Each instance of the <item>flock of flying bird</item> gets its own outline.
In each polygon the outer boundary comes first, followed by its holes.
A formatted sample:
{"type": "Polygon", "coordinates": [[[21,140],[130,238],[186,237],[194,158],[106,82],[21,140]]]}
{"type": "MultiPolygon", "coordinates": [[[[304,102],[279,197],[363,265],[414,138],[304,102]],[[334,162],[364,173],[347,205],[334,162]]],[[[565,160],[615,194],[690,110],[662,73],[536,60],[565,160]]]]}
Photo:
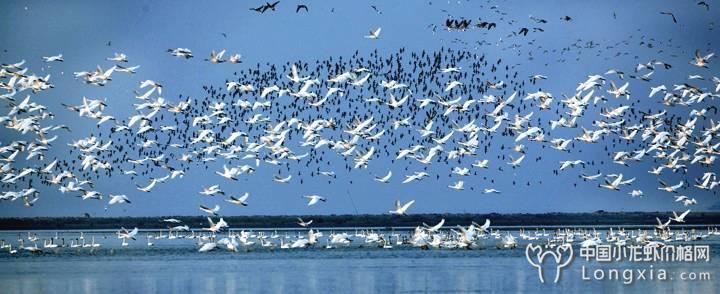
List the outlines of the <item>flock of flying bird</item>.
{"type": "MultiPolygon", "coordinates": [[[[720,123],[713,120],[718,108],[711,103],[720,97],[720,79],[698,72],[675,84],[651,87],[649,93],[631,93],[623,69],[614,69],[582,79],[571,96],[530,89],[550,78],[541,74],[521,76],[515,67],[470,51],[444,48],[434,52],[399,52],[382,57],[377,51],[365,56],[357,52],[348,59],[288,63],[235,71],[221,86],[202,86],[207,96],[200,100],[181,95],[175,102],[163,97],[164,83],[148,79],[139,82],[135,92],[134,115],[115,118],[108,99],[84,97],[63,103],[64,109],[98,126],[90,135],[75,134],[67,126],[53,123],[54,113],[32,96],[54,88],[50,75],[38,76],[20,62],[3,64],[0,73],[1,98],[9,110],[0,121],[16,140],[2,143],[0,150],[0,182],[3,188],[0,200],[21,201],[30,208],[40,199],[39,184],[88,200],[108,200],[107,205],[131,205],[133,196],[101,192],[93,187],[96,180],[124,174],[137,184],[137,192],[149,193],[168,182],[181,180],[189,169],[218,167],[216,181],[198,191],[198,209],[210,217],[220,217],[221,204],[212,199],[220,196],[227,205],[250,206],[250,194],[230,195],[221,189],[263,168],[278,170],[271,181],[279,185],[318,176],[333,182],[338,171],[365,173],[375,161],[390,161],[394,170],[370,175],[379,186],[395,180],[395,174],[401,173],[401,182],[408,185],[428,179],[447,179],[448,190],[478,190],[485,194],[503,193],[492,187],[494,179],[482,176],[483,170],[493,168],[504,174],[521,168],[531,150],[549,150],[572,157],[559,162],[555,174],[582,167],[576,174],[585,182],[598,182],[597,187],[640,197],[646,192],[631,187],[636,178],[616,170],[645,161],[659,180],[658,190],[672,195],[685,211],[658,222],[660,231],[667,232],[669,222],[682,223],[697,200],[690,196],[692,189],[713,191],[720,183],[713,168],[720,149],[720,123]],[[73,134],[68,156],[51,158],[47,155],[61,132],[73,134]],[[608,166],[603,160],[578,158],[585,144],[606,143],[608,166]],[[666,110],[642,112],[633,108],[639,99],[655,99],[666,110]],[[705,169],[698,178],[671,183],[661,180],[666,174],[693,174],[705,169]],[[471,177],[480,175],[487,183],[481,185],[471,177]]],[[[116,79],[138,74],[140,66],[129,66],[130,58],[121,52],[103,60],[111,65],[74,73],[74,78],[89,87],[102,87],[116,79]]],[[[633,66],[630,78],[649,82],[656,70],[673,70],[673,66],[657,59],[633,66]]],[[[213,64],[242,64],[240,53],[225,57],[226,50],[212,51],[204,61],[213,64]]],[[[715,53],[696,51],[688,63],[707,74],[715,53]]],[[[420,227],[409,237],[434,242],[448,239],[438,233],[439,227],[420,227]]],[[[166,53],[182,62],[196,62],[191,48],[170,48],[166,53]]],[[[404,203],[397,199],[388,213],[406,215],[416,201],[410,198],[404,203]]],[[[332,196],[311,194],[300,195],[310,207],[334,200],[332,196]]],[[[206,231],[216,233],[229,226],[221,218],[217,223],[210,218],[206,231]]],[[[471,226],[455,236],[487,232],[487,226],[471,226]]],[[[230,234],[227,242],[205,242],[202,248],[232,243],[244,237],[230,234]]],[[[118,235],[125,243],[139,232],[122,229],[118,235]]],[[[41,57],[45,63],[64,62],[63,54],[41,57]]],[[[379,26],[364,37],[370,42],[381,39],[379,26]]],[[[318,233],[310,230],[303,246],[316,243],[318,233]]],[[[469,27],[470,21],[448,21],[453,28],[469,27]]],[[[277,2],[252,9],[261,13],[274,9],[277,2]]],[[[473,238],[465,236],[464,247],[472,243],[473,238]]],[[[307,228],[312,223],[300,220],[300,225],[307,228]]],[[[541,154],[532,160],[543,161],[541,154]]],[[[527,28],[517,33],[527,35],[527,28]]]]}

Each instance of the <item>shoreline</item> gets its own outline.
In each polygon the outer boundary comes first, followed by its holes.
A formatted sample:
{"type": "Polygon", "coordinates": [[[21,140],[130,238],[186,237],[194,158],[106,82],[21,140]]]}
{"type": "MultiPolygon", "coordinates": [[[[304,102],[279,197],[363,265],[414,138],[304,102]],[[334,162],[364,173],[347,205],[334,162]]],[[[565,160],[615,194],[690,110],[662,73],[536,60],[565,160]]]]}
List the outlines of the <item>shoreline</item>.
{"type": "MultiPolygon", "coordinates": [[[[602,226],[610,227],[619,226],[639,227],[652,226],[657,223],[656,216],[664,221],[672,212],[612,212],[598,211],[586,213],[519,213],[501,214],[497,213],[477,214],[454,213],[442,214],[414,214],[403,216],[381,215],[290,215],[286,216],[276,215],[227,216],[212,217],[215,222],[221,217],[230,224],[231,228],[259,229],[297,228],[297,217],[314,221],[313,228],[403,228],[414,227],[425,223],[432,225],[437,224],[441,219],[445,219],[445,227],[466,226],[473,221],[480,223],[489,218],[493,227],[520,228],[555,228],[559,227],[602,226]]],[[[25,218],[0,218],[0,230],[89,230],[116,229],[120,227],[159,228],[180,224],[164,223],[161,219],[174,218],[181,220],[183,225],[200,228],[208,226],[207,216],[158,216],[156,217],[110,217],[106,218],[86,217],[47,217],[25,218]]],[[[675,224],[684,227],[702,227],[720,225],[720,212],[694,212],[687,217],[685,223],[675,224]]]]}

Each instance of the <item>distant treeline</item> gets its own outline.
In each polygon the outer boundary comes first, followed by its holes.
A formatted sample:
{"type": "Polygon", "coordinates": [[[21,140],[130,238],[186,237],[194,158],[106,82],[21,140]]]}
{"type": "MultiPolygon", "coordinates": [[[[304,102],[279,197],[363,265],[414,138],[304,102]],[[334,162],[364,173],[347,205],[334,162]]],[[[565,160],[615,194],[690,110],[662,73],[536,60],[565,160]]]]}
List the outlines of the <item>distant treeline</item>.
{"type": "MultiPolygon", "coordinates": [[[[313,220],[312,227],[408,227],[417,226],[423,223],[433,225],[445,218],[445,226],[468,225],[473,221],[481,224],[486,219],[490,219],[493,226],[563,226],[586,225],[594,226],[607,225],[652,225],[657,223],[656,216],[665,221],[671,213],[667,212],[613,212],[598,211],[589,213],[500,214],[496,213],[484,214],[413,214],[404,216],[382,215],[314,215],[292,216],[224,216],[225,221],[233,228],[297,228],[297,218],[300,217],[306,221],[313,220]]],[[[0,218],[0,230],[65,229],[116,229],[120,227],[162,228],[172,224],[161,222],[162,219],[171,218],[178,219],[192,228],[208,227],[207,216],[165,216],[163,217],[134,217],[112,218],[82,217],[48,217],[26,218],[0,218]]],[[[692,212],[686,218],[686,224],[720,224],[720,212],[692,212]]],[[[218,217],[212,218],[217,221],[218,217]]]]}

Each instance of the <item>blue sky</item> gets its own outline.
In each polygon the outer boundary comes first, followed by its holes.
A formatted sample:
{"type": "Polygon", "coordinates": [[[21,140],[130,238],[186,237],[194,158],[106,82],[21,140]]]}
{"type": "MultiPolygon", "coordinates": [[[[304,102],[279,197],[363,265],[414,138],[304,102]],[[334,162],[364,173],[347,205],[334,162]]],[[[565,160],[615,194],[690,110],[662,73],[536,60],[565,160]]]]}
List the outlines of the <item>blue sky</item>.
{"type": "MultiPolygon", "coordinates": [[[[562,94],[573,95],[576,85],[592,74],[601,74],[613,67],[630,73],[637,63],[658,59],[674,65],[672,71],[657,70],[651,83],[630,80],[633,98],[641,109],[663,109],[657,101],[646,97],[650,86],[682,83],[689,74],[720,75],[712,59],[710,69],[699,70],[687,64],[695,50],[715,52],[719,34],[708,29],[720,16],[715,6],[708,11],[691,1],[608,1],[597,2],[563,1],[418,2],[394,1],[319,1],[307,2],[310,12],[295,14],[296,1],[280,1],[277,11],[259,14],[248,9],[265,3],[253,1],[215,1],[208,7],[189,1],[154,1],[150,3],[101,1],[5,1],[0,4],[0,16],[7,25],[0,26],[0,62],[9,64],[26,58],[30,73],[51,74],[55,88],[32,97],[57,115],[53,123],[68,124],[74,132],[62,135],[47,157],[62,157],[68,153],[64,144],[84,137],[95,128],[95,122],[63,109],[60,103],[79,104],[83,96],[108,99],[107,113],[119,118],[133,115],[134,91],[140,81],[151,79],[164,84],[163,97],[176,102],[179,95],[202,99],[205,95],[202,85],[221,87],[234,72],[260,65],[315,60],[350,56],[356,51],[365,56],[376,50],[384,57],[404,47],[408,52],[435,51],[443,47],[467,50],[515,66],[521,78],[540,73],[550,78],[525,89],[529,92],[551,91],[558,100],[562,94]],[[113,65],[104,59],[116,52],[127,53],[131,65],[142,65],[135,76],[117,74],[106,87],[93,87],[73,79],[71,72],[113,65]],[[447,32],[441,27],[449,16],[498,22],[497,29],[447,32]],[[237,65],[213,65],[202,61],[212,49],[242,54],[244,63],[237,65]],[[167,55],[166,48],[185,47],[192,49],[196,58],[186,61],[167,55]],[[521,27],[541,26],[546,32],[532,32],[524,37],[507,37],[521,27]],[[40,57],[63,53],[65,63],[44,64],[40,57]],[[372,41],[362,37],[371,30],[382,26],[381,39],[372,41]],[[678,19],[678,25],[660,11],[672,11],[678,19]],[[548,24],[536,25],[529,16],[546,19],[548,24]],[[578,49],[571,44],[587,45],[591,40],[595,47],[578,49]],[[565,14],[574,18],[569,23],[560,20],[565,14]],[[489,8],[496,4],[504,16],[489,8]],[[376,5],[383,14],[376,13],[369,5],[376,5]],[[476,45],[479,40],[491,45],[476,45]],[[428,26],[437,25],[435,33],[428,26]]],[[[599,190],[596,183],[584,183],[577,178],[581,168],[553,176],[562,159],[608,160],[600,150],[605,146],[582,146],[582,153],[562,154],[529,146],[526,164],[514,171],[485,170],[488,181],[474,175],[463,180],[477,189],[458,192],[446,188],[457,178],[428,179],[414,184],[399,184],[404,173],[384,159],[373,161],[367,170],[344,172],[336,167],[337,177],[329,185],[326,178],[307,178],[283,186],[271,182],[277,169],[266,165],[237,182],[228,182],[213,174],[223,163],[190,169],[183,179],[160,186],[147,195],[137,191],[134,184],[145,185],[146,179],[131,180],[119,175],[97,181],[96,189],[106,194],[125,194],[133,200],[132,205],[106,208],[106,201],[87,201],[41,186],[41,198],[33,208],[24,208],[21,202],[0,202],[1,216],[39,216],[80,215],[87,212],[97,216],[178,215],[202,214],[196,206],[220,204],[224,215],[386,213],[395,199],[417,200],[409,212],[529,212],[619,210],[681,210],[667,193],[657,191],[657,178],[647,173],[651,164],[645,163],[624,167],[610,164],[600,168],[604,173],[619,172],[639,178],[632,188],[647,192],[644,198],[631,198],[626,192],[599,190]],[[220,197],[200,198],[198,191],[211,184],[220,184],[224,190],[235,195],[250,192],[249,207],[235,207],[224,203],[220,197]],[[308,208],[300,195],[317,193],[328,198],[328,202],[308,208]],[[395,172],[393,183],[383,186],[373,181],[373,175],[384,175],[390,168],[395,172]],[[497,195],[482,195],[480,188],[496,188],[503,192],[497,195]],[[513,180],[523,183],[533,181],[533,186],[512,185],[513,180]],[[543,161],[528,160],[543,155],[543,161]]],[[[717,195],[689,188],[685,193],[699,200],[698,210],[718,202],[717,195]]],[[[663,179],[672,184],[683,178],[691,180],[705,170],[691,168],[689,175],[665,175],[663,179]]],[[[0,140],[3,144],[18,138],[11,130],[1,129],[0,140]]],[[[431,174],[448,174],[452,165],[431,165],[431,174]]],[[[507,166],[490,154],[491,166],[507,166]]],[[[558,134],[568,137],[577,134],[577,129],[558,134]]],[[[686,113],[685,109],[667,109],[671,112],[686,113]]],[[[596,167],[586,173],[595,174],[596,167]]]]}

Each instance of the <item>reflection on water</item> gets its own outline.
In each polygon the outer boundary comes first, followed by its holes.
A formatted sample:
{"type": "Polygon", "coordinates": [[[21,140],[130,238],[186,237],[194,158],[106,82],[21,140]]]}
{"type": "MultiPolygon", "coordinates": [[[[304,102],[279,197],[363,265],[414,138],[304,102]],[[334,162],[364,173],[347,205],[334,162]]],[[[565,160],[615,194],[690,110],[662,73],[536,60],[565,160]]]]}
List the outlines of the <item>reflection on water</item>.
{"type": "MultiPolygon", "coordinates": [[[[158,293],[214,293],[273,292],[280,293],[309,292],[334,293],[351,291],[361,293],[372,293],[392,291],[417,292],[448,290],[463,292],[484,291],[503,288],[514,288],[515,280],[503,272],[526,274],[528,269],[521,259],[467,258],[427,258],[411,259],[389,258],[355,259],[273,259],[239,260],[216,259],[208,260],[189,258],[185,260],[164,261],[159,260],[69,261],[56,261],[48,263],[28,262],[13,263],[12,268],[14,274],[4,273],[0,282],[8,293],[125,293],[129,292],[158,293]],[[487,270],[492,265],[494,270],[487,270]]],[[[517,286],[524,284],[521,279],[517,286]]]]}
{"type": "MultiPolygon", "coordinates": [[[[72,256],[4,259],[5,270],[0,274],[0,285],[5,293],[234,293],[257,292],[286,293],[325,293],[430,292],[441,291],[467,293],[472,292],[537,292],[551,290],[579,291],[648,292],[670,290],[688,293],[710,293],[718,285],[714,280],[690,282],[676,281],[642,281],[624,286],[621,281],[610,282],[582,281],[580,269],[584,261],[578,260],[564,273],[559,285],[539,284],[536,271],[528,265],[521,250],[507,251],[492,250],[476,251],[432,251],[406,250],[394,253],[390,251],[366,249],[353,249],[344,253],[348,258],[340,258],[321,250],[305,250],[301,252],[253,252],[241,254],[220,253],[216,254],[188,254],[180,256],[166,254],[139,256],[72,256]]],[[[711,264],[668,264],[669,271],[710,271],[715,276],[718,268],[711,264]]],[[[624,263],[611,266],[643,266],[624,263]]]]}

